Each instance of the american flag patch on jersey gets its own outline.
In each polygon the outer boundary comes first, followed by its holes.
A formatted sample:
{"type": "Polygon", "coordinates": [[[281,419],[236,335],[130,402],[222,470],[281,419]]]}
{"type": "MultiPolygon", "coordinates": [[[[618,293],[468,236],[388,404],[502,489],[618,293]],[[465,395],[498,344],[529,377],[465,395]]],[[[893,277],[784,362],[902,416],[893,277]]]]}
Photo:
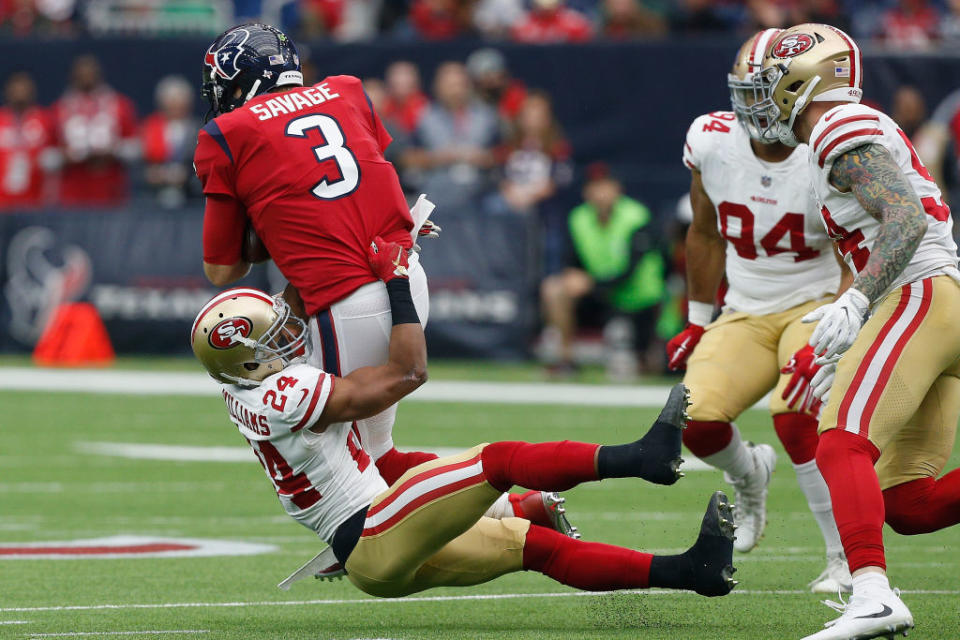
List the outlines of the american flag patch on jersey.
{"type": "Polygon", "coordinates": [[[849,67],[837,66],[835,68],[835,77],[850,77],[850,71],[849,67]]]}

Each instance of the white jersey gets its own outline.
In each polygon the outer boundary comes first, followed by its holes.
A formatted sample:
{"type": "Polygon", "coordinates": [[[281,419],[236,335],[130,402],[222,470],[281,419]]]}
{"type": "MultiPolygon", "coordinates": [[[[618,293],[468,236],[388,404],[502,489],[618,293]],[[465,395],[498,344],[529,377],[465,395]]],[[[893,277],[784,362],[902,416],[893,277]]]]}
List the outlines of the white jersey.
{"type": "Polygon", "coordinates": [[[689,128],[683,154],[685,166],[700,172],[704,189],[716,208],[719,232],[726,240],[726,274],[729,286],[725,304],[732,309],[756,315],[776,313],[837,292],[840,279],[840,270],[835,257],[832,241],[824,231],[810,186],[805,147],[798,148],[783,162],[771,163],[758,159],[752,149],[749,135],[737,121],[734,112],[719,111],[697,117],[689,128]]]}
{"type": "Polygon", "coordinates": [[[355,513],[372,502],[375,496],[388,488],[375,466],[362,447],[353,423],[333,423],[321,434],[306,429],[318,420],[332,391],[335,377],[307,364],[296,364],[268,377],[256,388],[247,388],[234,385],[221,385],[231,419],[249,443],[273,484],[284,508],[290,516],[329,543],[337,527],[355,513]]]}
{"type": "Polygon", "coordinates": [[[957,268],[957,248],[952,235],[952,221],[949,208],[943,203],[939,188],[922,163],[909,140],[895,122],[883,113],[866,106],[852,103],[836,107],[825,113],[816,124],[810,136],[809,159],[824,226],[837,241],[846,262],[855,274],[860,272],[866,264],[880,230],[881,223],[865,211],[852,192],[842,193],[831,185],[829,178],[833,163],[839,156],[857,147],[868,144],[877,144],[886,148],[906,176],[928,215],[926,233],[908,265],[885,293],[908,283],[944,273],[960,280],[957,268]]]}

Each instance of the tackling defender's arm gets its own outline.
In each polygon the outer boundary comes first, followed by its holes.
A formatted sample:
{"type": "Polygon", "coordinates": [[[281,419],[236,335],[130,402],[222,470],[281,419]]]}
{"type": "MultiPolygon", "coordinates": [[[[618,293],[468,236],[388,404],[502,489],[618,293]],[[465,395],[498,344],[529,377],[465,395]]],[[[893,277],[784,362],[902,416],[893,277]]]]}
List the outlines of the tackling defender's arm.
{"type": "Polygon", "coordinates": [[[381,366],[360,368],[337,380],[329,399],[317,423],[311,427],[311,431],[322,432],[330,424],[367,418],[382,412],[427,381],[427,355],[424,334],[413,303],[406,271],[408,253],[398,243],[384,243],[379,237],[373,242],[378,252],[370,256],[370,262],[378,276],[386,282],[393,319],[387,363],[381,366]]]}
{"type": "Polygon", "coordinates": [[[870,302],[875,302],[905,268],[919,245],[927,228],[926,216],[920,200],[897,163],[885,148],[877,144],[866,144],[843,154],[834,161],[830,174],[831,185],[843,192],[852,192],[865,211],[882,224],[866,265],[853,280],[852,287],[866,296],[870,302]]]}
{"type": "Polygon", "coordinates": [[[713,306],[724,271],[725,259],[725,241],[718,231],[716,209],[704,189],[700,172],[692,169],[691,174],[690,200],[693,212],[693,218],[686,236],[686,261],[688,296],[690,300],[713,306]]]}

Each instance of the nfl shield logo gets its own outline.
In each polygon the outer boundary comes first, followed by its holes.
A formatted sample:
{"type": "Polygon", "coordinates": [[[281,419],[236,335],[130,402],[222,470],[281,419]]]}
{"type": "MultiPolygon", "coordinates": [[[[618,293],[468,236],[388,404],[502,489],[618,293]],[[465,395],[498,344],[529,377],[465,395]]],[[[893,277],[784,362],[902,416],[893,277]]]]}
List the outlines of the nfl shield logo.
{"type": "Polygon", "coordinates": [[[769,176],[765,175],[761,177],[761,183],[763,187],[770,187],[772,183],[772,178],[769,176]]]}

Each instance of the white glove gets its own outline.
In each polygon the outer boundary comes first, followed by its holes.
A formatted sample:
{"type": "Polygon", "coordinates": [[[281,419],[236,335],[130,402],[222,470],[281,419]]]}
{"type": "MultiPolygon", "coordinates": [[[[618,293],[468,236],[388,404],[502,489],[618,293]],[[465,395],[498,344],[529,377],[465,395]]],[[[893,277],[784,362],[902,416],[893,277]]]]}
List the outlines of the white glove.
{"type": "Polygon", "coordinates": [[[837,367],[838,357],[834,357],[829,359],[818,359],[817,364],[821,365],[820,369],[815,373],[810,383],[810,390],[813,397],[819,399],[821,403],[826,404],[828,400],[831,387],[834,381],[837,367]]]}
{"type": "Polygon", "coordinates": [[[870,302],[864,294],[851,287],[844,292],[835,302],[821,306],[803,317],[802,322],[807,323],[818,322],[808,342],[813,348],[815,353],[824,358],[829,358],[843,353],[852,346],[863,324],[870,302]]]}

